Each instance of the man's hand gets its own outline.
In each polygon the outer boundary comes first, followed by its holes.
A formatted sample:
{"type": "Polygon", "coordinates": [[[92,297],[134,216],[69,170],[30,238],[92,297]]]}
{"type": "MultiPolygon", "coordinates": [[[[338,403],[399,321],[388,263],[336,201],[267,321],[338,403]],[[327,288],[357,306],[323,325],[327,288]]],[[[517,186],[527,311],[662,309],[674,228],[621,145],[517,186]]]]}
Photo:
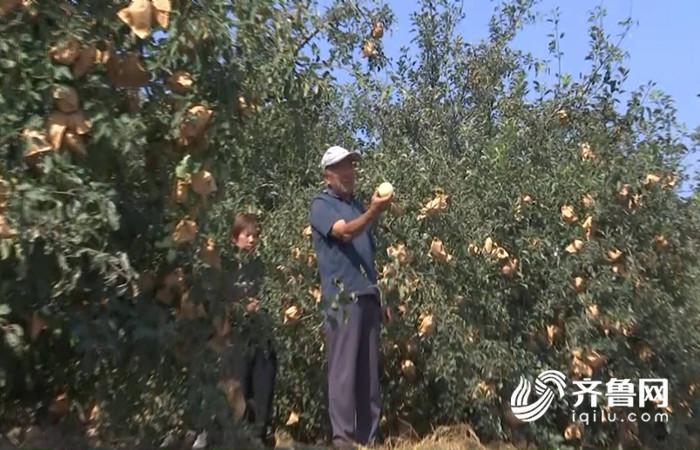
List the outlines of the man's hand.
{"type": "Polygon", "coordinates": [[[382,317],[384,324],[388,324],[393,320],[392,311],[391,307],[390,306],[386,306],[382,308],[382,317]]]}
{"type": "Polygon", "coordinates": [[[369,208],[360,216],[348,222],[342,219],[335,222],[332,227],[331,232],[332,236],[344,242],[350,242],[369,225],[374,222],[381,212],[387,209],[390,205],[393,199],[393,194],[385,197],[381,197],[375,192],[373,195],[369,208]]]}
{"type": "Polygon", "coordinates": [[[390,206],[392,201],[394,197],[393,193],[385,197],[380,196],[376,191],[373,194],[370,205],[370,208],[382,211],[386,210],[390,206]]]}

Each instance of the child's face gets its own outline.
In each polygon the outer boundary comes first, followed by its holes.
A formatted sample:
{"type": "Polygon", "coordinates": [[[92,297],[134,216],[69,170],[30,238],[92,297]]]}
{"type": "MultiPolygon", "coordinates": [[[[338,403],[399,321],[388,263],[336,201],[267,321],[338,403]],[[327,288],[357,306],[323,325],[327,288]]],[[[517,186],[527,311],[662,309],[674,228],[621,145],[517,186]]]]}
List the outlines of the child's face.
{"type": "Polygon", "coordinates": [[[245,227],[234,239],[234,244],[239,248],[245,251],[250,251],[254,250],[257,245],[258,239],[258,230],[254,227],[245,227]]]}

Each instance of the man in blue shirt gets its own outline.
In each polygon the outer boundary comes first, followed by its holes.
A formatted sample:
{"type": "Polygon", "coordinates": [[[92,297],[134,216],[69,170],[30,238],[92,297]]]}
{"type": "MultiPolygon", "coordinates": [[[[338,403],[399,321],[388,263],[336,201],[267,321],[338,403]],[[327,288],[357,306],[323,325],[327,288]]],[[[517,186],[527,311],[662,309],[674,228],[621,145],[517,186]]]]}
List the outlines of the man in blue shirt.
{"type": "Polygon", "coordinates": [[[326,344],[328,359],[329,412],[334,446],[342,448],[351,447],[356,442],[366,445],[376,443],[381,411],[381,400],[379,382],[379,336],[382,319],[390,320],[390,310],[381,306],[374,260],[376,248],[370,228],[380,214],[390,205],[394,194],[383,198],[375,192],[367,209],[353,196],[356,176],[355,165],[360,158],[358,153],[334,145],[326,151],[321,163],[326,188],[312,200],[310,218],[313,245],[317,255],[325,317],[326,344]]]}

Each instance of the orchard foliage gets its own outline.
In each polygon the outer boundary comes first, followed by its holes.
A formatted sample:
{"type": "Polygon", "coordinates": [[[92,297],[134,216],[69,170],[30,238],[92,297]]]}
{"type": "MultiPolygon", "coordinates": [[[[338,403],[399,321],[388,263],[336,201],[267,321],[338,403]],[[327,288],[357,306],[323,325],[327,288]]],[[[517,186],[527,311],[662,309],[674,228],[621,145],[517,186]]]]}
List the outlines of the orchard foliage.
{"type": "MultiPolygon", "coordinates": [[[[577,80],[560,72],[551,86],[541,80],[548,65],[510,46],[516,32],[533,19],[530,0],[500,4],[491,19],[488,40],[467,44],[457,31],[464,18],[457,2],[424,0],[413,17],[415,51],[404,51],[391,66],[382,51],[383,40],[391,39],[392,12],[375,2],[277,0],[237,1],[35,1],[0,1],[0,327],[0,416],[3,427],[51,420],[73,423],[95,439],[136,435],[135,445],[152,446],[169,434],[207,427],[217,443],[242,445],[246,429],[236,424],[239,395],[219,375],[221,344],[231,330],[222,324],[228,300],[220,267],[235,258],[228,233],[234,211],[257,211],[262,219],[261,256],[267,268],[261,301],[272,321],[253,327],[242,303],[235,306],[233,327],[242,335],[273,333],[279,353],[275,425],[303,441],[325,440],[328,431],[318,277],[307,228],[310,198],[321,187],[317,163],[324,148],[335,143],[364,150],[358,194],[365,198],[384,180],[395,185],[396,203],[377,226],[382,293],[397,317],[383,333],[385,430],[390,435],[469,421],[483,439],[524,440],[546,445],[578,445],[566,404],[558,404],[535,425],[522,425],[509,414],[508,401],[520,374],[533,378],[543,369],[559,369],[572,378],[670,378],[669,424],[598,424],[580,429],[583,445],[691,448],[697,440],[700,342],[698,196],[679,197],[687,139],[677,124],[672,100],[649,86],[627,93],[623,51],[602,26],[602,10],[590,14],[590,71],[577,80]]],[[[556,61],[559,35],[553,33],[550,48],[556,61]]]]}

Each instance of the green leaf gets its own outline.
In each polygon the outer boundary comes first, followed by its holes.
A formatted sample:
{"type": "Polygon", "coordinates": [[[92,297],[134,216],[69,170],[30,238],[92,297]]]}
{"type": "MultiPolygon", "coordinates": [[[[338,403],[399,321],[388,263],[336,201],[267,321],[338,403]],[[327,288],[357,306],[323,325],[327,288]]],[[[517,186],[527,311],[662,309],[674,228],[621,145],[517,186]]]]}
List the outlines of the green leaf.
{"type": "Polygon", "coordinates": [[[109,200],[106,204],[106,211],[108,223],[112,230],[117,231],[120,227],[120,217],[114,203],[109,200]]]}
{"type": "Polygon", "coordinates": [[[54,65],[54,75],[57,81],[68,81],[73,79],[73,76],[69,67],[65,66],[60,66],[56,65],[55,67],[54,65]]]}
{"type": "Polygon", "coordinates": [[[172,247],[174,243],[173,243],[171,235],[168,235],[164,237],[160,241],[156,241],[154,245],[156,249],[161,249],[170,248],[172,247]]]}
{"type": "Polygon", "coordinates": [[[13,246],[11,241],[4,239],[0,241],[0,260],[5,260],[9,258],[11,254],[13,246]]]}
{"type": "Polygon", "coordinates": [[[190,161],[191,161],[191,157],[188,153],[180,162],[177,166],[175,172],[177,178],[184,179],[189,174],[191,170],[191,166],[190,161]]]}
{"type": "Polygon", "coordinates": [[[7,59],[4,59],[0,60],[0,67],[4,69],[13,69],[17,64],[15,61],[7,59]]]}
{"type": "Polygon", "coordinates": [[[5,336],[5,340],[9,347],[15,351],[15,353],[20,353],[23,340],[24,333],[22,327],[17,324],[11,324],[4,327],[5,336]]]}

